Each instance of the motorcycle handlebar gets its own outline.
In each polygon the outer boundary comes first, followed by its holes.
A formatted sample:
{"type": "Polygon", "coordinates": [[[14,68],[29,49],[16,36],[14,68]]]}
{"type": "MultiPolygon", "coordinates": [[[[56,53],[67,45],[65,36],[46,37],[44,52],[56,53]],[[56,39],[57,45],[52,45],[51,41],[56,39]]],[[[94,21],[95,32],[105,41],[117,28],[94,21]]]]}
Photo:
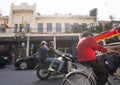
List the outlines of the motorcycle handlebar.
{"type": "Polygon", "coordinates": [[[109,49],[106,51],[109,53],[118,53],[120,52],[115,50],[109,49]]]}

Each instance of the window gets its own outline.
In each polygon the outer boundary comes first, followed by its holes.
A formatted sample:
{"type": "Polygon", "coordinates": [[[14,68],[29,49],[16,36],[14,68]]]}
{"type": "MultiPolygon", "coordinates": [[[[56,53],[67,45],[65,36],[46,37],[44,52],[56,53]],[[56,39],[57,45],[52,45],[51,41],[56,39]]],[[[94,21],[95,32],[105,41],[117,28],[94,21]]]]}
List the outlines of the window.
{"type": "Polygon", "coordinates": [[[56,23],[56,32],[59,32],[60,34],[61,30],[61,23],[56,23]]]}
{"type": "Polygon", "coordinates": [[[21,32],[23,27],[23,25],[21,23],[19,26],[19,32],[21,32]]]}
{"type": "Polygon", "coordinates": [[[47,23],[47,32],[52,32],[52,23],[47,23]]]}
{"type": "Polygon", "coordinates": [[[18,28],[18,24],[14,24],[14,33],[16,33],[18,28]]]}
{"type": "Polygon", "coordinates": [[[26,27],[26,32],[30,32],[30,24],[27,24],[26,27]]]}
{"type": "Polygon", "coordinates": [[[0,27],[0,32],[2,32],[2,33],[6,31],[4,24],[1,24],[0,27]]]}
{"type": "Polygon", "coordinates": [[[78,23],[74,23],[72,24],[78,26],[80,24],[78,23]]]}
{"type": "Polygon", "coordinates": [[[87,23],[81,23],[82,31],[86,31],[87,29],[87,23]]]}
{"type": "Polygon", "coordinates": [[[90,26],[93,27],[96,25],[94,23],[90,23],[90,26]]]}
{"type": "Polygon", "coordinates": [[[70,23],[65,23],[65,32],[71,32],[71,27],[70,23]]]}
{"type": "Polygon", "coordinates": [[[38,33],[43,33],[43,23],[38,23],[38,33]]]}

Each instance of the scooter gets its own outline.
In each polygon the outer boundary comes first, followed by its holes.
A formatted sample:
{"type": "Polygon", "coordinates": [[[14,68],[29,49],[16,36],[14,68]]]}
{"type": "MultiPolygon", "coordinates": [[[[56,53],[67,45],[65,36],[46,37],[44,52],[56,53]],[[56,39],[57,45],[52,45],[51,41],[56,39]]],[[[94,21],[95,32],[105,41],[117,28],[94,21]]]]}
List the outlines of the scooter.
{"type": "Polygon", "coordinates": [[[44,62],[40,63],[35,67],[37,76],[40,80],[46,80],[51,76],[55,76],[59,75],[66,74],[71,71],[74,70],[78,69],[77,68],[77,66],[72,62],[74,62],[73,57],[71,54],[62,53],[61,56],[58,57],[61,57],[64,62],[64,63],[60,72],[60,73],[57,72],[59,64],[57,63],[54,64],[52,68],[56,71],[49,71],[48,69],[50,65],[51,61],[52,60],[45,60],[44,62]]]}

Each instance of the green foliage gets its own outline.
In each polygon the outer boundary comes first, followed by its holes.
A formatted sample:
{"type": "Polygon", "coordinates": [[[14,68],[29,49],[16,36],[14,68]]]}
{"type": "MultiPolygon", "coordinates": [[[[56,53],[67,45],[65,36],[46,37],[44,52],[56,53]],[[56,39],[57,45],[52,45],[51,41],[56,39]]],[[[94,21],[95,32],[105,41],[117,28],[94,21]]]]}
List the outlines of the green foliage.
{"type": "Polygon", "coordinates": [[[104,28],[102,24],[98,24],[100,25],[96,26],[96,32],[99,33],[103,32],[104,30],[104,28]]]}
{"type": "Polygon", "coordinates": [[[106,41],[105,39],[106,43],[110,43],[119,42],[118,36],[114,36],[114,37],[109,38],[111,39],[106,39],[106,41]]]}
{"type": "Polygon", "coordinates": [[[113,28],[111,24],[111,21],[110,23],[106,23],[105,26],[105,31],[110,29],[113,28]]]}
{"type": "Polygon", "coordinates": [[[93,8],[89,13],[89,16],[93,16],[97,17],[97,8],[93,8]]]}
{"type": "Polygon", "coordinates": [[[72,26],[71,32],[76,33],[80,33],[84,31],[88,31],[87,26],[87,24],[85,23],[80,24],[82,25],[77,24],[73,25],[72,26]]]}

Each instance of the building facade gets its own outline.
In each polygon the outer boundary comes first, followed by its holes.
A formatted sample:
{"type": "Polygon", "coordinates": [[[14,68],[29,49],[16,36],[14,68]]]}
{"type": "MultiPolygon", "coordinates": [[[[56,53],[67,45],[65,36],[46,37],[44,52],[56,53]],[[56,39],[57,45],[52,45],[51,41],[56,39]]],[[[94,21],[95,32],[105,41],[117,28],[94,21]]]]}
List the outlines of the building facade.
{"type": "Polygon", "coordinates": [[[89,27],[98,25],[97,24],[97,20],[96,17],[89,16],[85,16],[68,14],[61,15],[57,14],[51,15],[39,15],[41,14],[37,12],[35,3],[32,5],[28,5],[27,3],[23,3],[18,6],[17,6],[12,3],[11,6],[9,16],[6,16],[0,15],[0,50],[4,50],[3,49],[10,51],[8,52],[13,52],[18,56],[23,56],[27,55],[27,56],[37,51],[38,48],[40,43],[42,40],[46,40],[48,42],[52,40],[52,41],[56,42],[56,44],[55,48],[56,48],[64,52],[73,53],[71,54],[75,55],[76,49],[76,44],[80,38],[80,33],[73,33],[71,30],[71,25],[78,24],[85,24],[89,27]],[[5,17],[7,21],[8,19],[8,26],[11,28],[6,28],[4,25],[4,19],[5,17]]]}

